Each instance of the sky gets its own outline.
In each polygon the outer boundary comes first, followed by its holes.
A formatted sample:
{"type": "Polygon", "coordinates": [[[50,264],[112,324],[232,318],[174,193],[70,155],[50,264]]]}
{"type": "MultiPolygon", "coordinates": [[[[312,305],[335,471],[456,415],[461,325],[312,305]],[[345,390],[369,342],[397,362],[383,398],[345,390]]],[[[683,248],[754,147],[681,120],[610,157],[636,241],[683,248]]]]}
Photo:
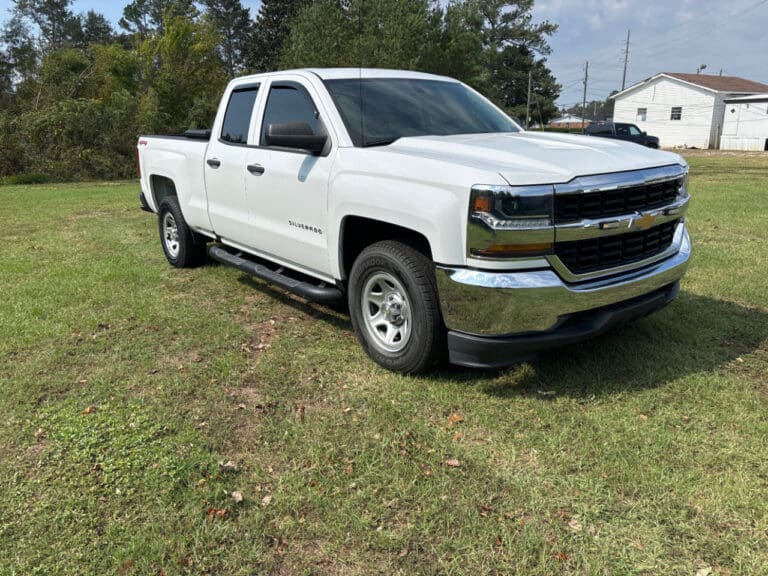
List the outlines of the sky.
{"type": "MultiPolygon", "coordinates": [[[[559,30],[549,39],[552,50],[546,62],[563,88],[558,106],[569,107],[582,101],[585,60],[589,62],[589,79],[587,87],[587,100],[605,99],[611,91],[620,89],[627,32],[631,30],[626,86],[661,72],[677,72],[694,73],[701,64],[707,66],[703,73],[739,76],[768,84],[768,0],[599,0],[536,0],[533,10],[533,21],[549,20],[559,25],[559,30]]],[[[116,25],[127,1],[73,0],[73,11],[82,12],[93,9],[102,13],[116,25]]],[[[12,0],[0,0],[0,22],[7,19],[12,0]]],[[[242,0],[255,17],[261,0],[242,0]]]]}

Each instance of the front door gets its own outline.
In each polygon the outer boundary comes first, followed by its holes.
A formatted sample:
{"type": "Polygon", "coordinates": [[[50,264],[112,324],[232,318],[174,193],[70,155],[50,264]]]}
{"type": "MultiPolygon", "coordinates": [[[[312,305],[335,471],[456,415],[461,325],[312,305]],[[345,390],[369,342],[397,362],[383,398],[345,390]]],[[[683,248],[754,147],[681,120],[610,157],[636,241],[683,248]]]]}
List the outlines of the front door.
{"type": "Polygon", "coordinates": [[[335,148],[316,103],[318,99],[311,94],[312,87],[297,80],[272,80],[260,126],[259,145],[248,149],[246,185],[246,199],[252,226],[252,246],[266,256],[322,276],[330,273],[327,238],[327,199],[330,171],[334,157],[335,148]],[[266,146],[264,138],[270,124],[280,124],[290,122],[303,122],[309,124],[315,134],[324,133],[330,137],[325,149],[319,156],[299,150],[266,146]]]}

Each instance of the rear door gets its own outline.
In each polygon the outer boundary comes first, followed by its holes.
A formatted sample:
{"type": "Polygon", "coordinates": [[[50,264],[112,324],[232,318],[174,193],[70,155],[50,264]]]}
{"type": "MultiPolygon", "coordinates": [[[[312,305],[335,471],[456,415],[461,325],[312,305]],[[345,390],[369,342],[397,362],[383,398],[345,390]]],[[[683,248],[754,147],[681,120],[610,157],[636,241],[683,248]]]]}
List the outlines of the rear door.
{"type": "Polygon", "coordinates": [[[257,104],[259,92],[259,83],[237,87],[230,92],[223,117],[214,128],[206,154],[204,169],[210,221],[216,234],[225,240],[242,245],[248,245],[250,238],[249,220],[245,192],[248,136],[252,129],[255,120],[253,112],[257,104]]]}
{"type": "Polygon", "coordinates": [[[258,145],[248,150],[248,173],[246,177],[246,197],[252,225],[252,246],[266,256],[306,271],[322,276],[330,274],[327,238],[327,198],[330,174],[337,146],[328,115],[314,86],[299,76],[281,75],[272,80],[262,96],[266,103],[259,108],[263,111],[259,124],[258,145]],[[265,137],[269,124],[304,122],[309,124],[315,134],[324,133],[329,137],[325,150],[319,155],[295,149],[266,146],[265,137]]]}

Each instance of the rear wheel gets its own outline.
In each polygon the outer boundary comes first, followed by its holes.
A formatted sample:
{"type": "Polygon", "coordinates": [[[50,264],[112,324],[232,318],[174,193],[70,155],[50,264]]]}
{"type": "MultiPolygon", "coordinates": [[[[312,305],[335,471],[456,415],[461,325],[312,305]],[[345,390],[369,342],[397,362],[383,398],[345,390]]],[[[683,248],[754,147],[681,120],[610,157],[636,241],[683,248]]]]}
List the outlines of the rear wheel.
{"type": "Polygon", "coordinates": [[[206,244],[198,241],[184,219],[177,201],[176,197],[167,197],[160,205],[158,215],[158,224],[161,243],[166,257],[169,263],[178,268],[194,267],[200,265],[205,259],[206,244]]]}
{"type": "Polygon", "coordinates": [[[418,373],[429,369],[445,358],[446,338],[438,298],[433,264],[427,256],[410,246],[394,241],[384,241],[371,245],[360,253],[352,268],[349,283],[349,308],[353,326],[360,343],[372,359],[385,368],[402,373],[418,373]]]}

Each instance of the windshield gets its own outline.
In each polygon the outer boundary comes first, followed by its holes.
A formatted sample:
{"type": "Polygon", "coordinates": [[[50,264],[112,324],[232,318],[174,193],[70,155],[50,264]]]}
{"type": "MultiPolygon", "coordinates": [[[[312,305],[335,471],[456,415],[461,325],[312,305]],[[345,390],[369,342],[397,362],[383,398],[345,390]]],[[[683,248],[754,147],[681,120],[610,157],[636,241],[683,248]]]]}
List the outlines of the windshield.
{"type": "Polygon", "coordinates": [[[467,87],[457,82],[417,79],[352,79],[326,80],[325,84],[332,96],[355,146],[367,146],[388,144],[399,138],[411,136],[468,134],[479,133],[520,132],[513,121],[467,87]],[[361,94],[363,103],[361,113],[361,94]]]}

